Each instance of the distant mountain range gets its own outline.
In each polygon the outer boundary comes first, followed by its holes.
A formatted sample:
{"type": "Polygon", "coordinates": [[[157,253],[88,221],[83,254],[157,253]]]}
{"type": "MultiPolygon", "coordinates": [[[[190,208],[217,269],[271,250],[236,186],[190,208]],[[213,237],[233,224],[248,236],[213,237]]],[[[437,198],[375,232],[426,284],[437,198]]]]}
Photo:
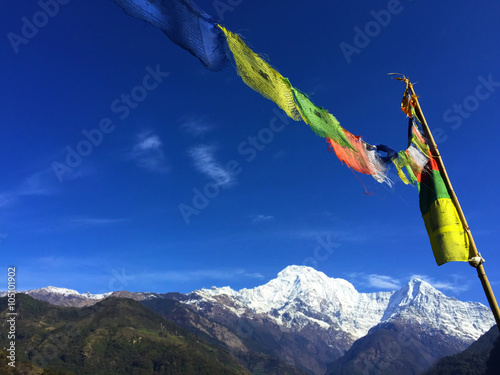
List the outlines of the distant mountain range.
{"type": "Polygon", "coordinates": [[[396,292],[360,293],[346,280],[330,278],[324,274],[306,266],[289,266],[278,274],[276,278],[259,287],[237,291],[228,287],[197,290],[189,294],[171,293],[167,294],[118,292],[100,295],[82,294],[72,290],[50,287],[23,292],[32,297],[58,306],[89,307],[99,303],[112,304],[124,298],[133,299],[183,330],[188,331],[205,342],[228,353],[252,374],[342,374],[391,375],[418,374],[429,369],[439,359],[463,351],[493,326],[494,320],[491,311],[481,303],[465,302],[446,296],[422,280],[413,279],[396,292]]]}

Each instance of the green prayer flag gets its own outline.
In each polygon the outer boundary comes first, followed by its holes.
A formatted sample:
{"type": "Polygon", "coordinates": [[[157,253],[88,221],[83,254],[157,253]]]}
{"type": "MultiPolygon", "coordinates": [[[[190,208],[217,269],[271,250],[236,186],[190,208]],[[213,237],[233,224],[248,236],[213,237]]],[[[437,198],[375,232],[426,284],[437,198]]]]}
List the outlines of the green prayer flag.
{"type": "Polygon", "coordinates": [[[336,143],[342,146],[347,147],[355,151],[357,151],[346,138],[344,130],[340,125],[336,118],[326,110],[313,104],[309,99],[308,96],[292,86],[292,92],[305,121],[317,135],[333,140],[336,143]]]}

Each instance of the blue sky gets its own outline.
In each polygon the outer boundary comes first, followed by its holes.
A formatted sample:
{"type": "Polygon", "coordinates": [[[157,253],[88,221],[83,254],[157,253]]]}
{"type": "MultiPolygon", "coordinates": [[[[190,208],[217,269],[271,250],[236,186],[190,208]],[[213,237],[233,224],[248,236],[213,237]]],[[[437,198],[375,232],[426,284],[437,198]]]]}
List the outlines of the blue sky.
{"type": "MultiPolygon", "coordinates": [[[[461,299],[487,303],[475,271],[464,262],[436,266],[418,207],[417,188],[403,185],[392,170],[393,188],[347,169],[305,123],[287,120],[274,104],[245,86],[231,65],[219,73],[207,71],[196,58],[172,43],[161,31],[127,15],[111,0],[61,1],[52,15],[44,16],[40,3],[8,0],[0,5],[4,20],[0,23],[2,87],[0,154],[0,249],[6,289],[8,265],[16,266],[19,291],[51,285],[96,293],[118,290],[163,292],[187,292],[204,287],[228,285],[236,289],[261,285],[291,263],[310,265],[332,277],[346,278],[361,291],[394,290],[417,274],[447,294],[461,299]],[[23,29],[26,20],[40,24],[35,30],[23,29]],[[13,42],[12,33],[21,36],[27,34],[22,43],[13,42]],[[180,207],[192,206],[191,215],[181,214],[180,207]],[[66,164],[67,169],[54,171],[54,166],[66,164]],[[211,198],[199,198],[200,191],[211,198]]],[[[397,149],[406,149],[407,120],[399,108],[405,85],[386,76],[393,71],[411,77],[427,119],[434,132],[450,176],[480,251],[486,260],[485,268],[495,291],[500,290],[498,239],[498,182],[496,162],[499,132],[497,122],[500,99],[499,2],[487,1],[479,5],[462,1],[314,2],[202,0],[198,4],[233,32],[240,33],[254,51],[267,55],[271,64],[318,105],[332,112],[346,129],[375,145],[382,143],[397,149]],[[356,37],[359,29],[370,34],[366,39],[356,37]]]]}

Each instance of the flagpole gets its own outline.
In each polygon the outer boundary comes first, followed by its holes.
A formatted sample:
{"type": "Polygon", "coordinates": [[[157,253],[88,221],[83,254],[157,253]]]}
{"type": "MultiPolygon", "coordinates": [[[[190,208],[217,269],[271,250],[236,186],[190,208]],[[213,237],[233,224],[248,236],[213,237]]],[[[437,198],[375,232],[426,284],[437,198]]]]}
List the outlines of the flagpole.
{"type": "Polygon", "coordinates": [[[406,83],[407,87],[411,93],[414,101],[416,113],[420,119],[427,138],[430,142],[433,156],[442,172],[443,179],[448,189],[451,198],[456,208],[464,229],[467,234],[469,241],[469,247],[472,255],[475,261],[470,260],[469,263],[471,266],[475,267],[489,303],[492,312],[496,321],[498,329],[500,330],[500,310],[482,264],[484,260],[478,251],[470,229],[467,222],[451,183],[437,146],[421,109],[417,96],[409,79],[405,77],[403,79],[398,78],[406,83]]]}

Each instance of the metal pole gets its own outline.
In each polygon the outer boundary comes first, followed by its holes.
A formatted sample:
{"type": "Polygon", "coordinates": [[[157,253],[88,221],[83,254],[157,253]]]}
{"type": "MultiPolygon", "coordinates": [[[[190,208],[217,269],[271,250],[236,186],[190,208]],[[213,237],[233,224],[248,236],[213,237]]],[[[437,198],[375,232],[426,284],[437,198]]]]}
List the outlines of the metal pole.
{"type": "Polygon", "coordinates": [[[457,197],[452,187],[451,183],[437,146],[421,109],[417,96],[409,79],[405,77],[403,79],[412,95],[412,100],[414,101],[416,113],[420,119],[426,136],[430,143],[433,156],[442,172],[443,178],[448,189],[451,198],[456,208],[464,229],[467,234],[469,241],[469,247],[473,256],[481,258],[477,265],[470,264],[475,267],[489,303],[492,312],[496,321],[498,329],[500,330],[500,310],[482,264],[483,260],[479,252],[478,251],[471,232],[466,220],[465,216],[462,210],[457,197]]]}

